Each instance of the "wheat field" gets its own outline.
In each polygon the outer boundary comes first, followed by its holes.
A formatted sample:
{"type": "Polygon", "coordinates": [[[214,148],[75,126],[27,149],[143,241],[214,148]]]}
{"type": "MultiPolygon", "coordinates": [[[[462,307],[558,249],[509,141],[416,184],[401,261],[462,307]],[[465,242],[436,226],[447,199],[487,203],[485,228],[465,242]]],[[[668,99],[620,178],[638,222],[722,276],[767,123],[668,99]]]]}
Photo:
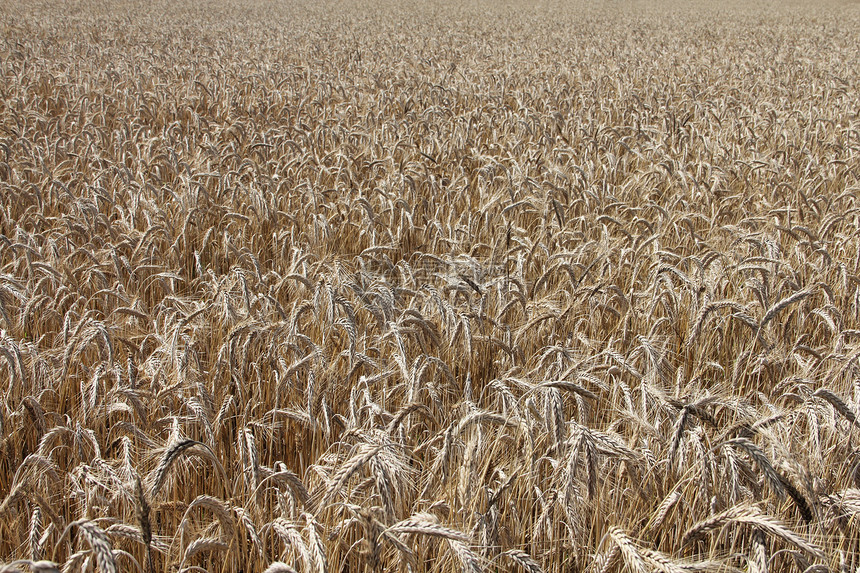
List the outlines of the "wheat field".
{"type": "Polygon", "coordinates": [[[860,292],[860,4],[577,2],[225,0],[176,2],[4,0],[0,13],[0,572],[280,573],[401,572],[855,572],[860,564],[860,292]]]}

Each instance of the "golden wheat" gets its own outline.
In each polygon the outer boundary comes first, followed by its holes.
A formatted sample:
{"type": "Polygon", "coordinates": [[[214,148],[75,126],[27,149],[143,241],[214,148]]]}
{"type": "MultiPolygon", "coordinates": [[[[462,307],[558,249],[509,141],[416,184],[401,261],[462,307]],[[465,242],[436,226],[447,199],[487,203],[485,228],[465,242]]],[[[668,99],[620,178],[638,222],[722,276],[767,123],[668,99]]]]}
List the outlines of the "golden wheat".
{"type": "Polygon", "coordinates": [[[25,0],[0,6],[0,570],[188,572],[467,571],[855,571],[860,563],[860,458],[854,450],[860,401],[860,13],[856,4],[835,0],[809,5],[642,1],[598,6],[583,2],[311,2],[306,0],[167,2],[25,0]]]}

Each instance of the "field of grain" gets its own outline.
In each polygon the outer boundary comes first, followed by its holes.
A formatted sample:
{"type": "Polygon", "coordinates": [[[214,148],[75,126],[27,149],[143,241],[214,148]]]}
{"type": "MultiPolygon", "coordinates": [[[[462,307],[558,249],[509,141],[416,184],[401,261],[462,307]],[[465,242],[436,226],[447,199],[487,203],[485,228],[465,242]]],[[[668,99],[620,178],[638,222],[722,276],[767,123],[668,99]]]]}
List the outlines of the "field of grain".
{"type": "Polygon", "coordinates": [[[860,563],[860,287],[860,5],[846,2],[825,5],[512,2],[129,1],[4,2],[0,10],[0,572],[451,572],[855,572],[860,563]]]}

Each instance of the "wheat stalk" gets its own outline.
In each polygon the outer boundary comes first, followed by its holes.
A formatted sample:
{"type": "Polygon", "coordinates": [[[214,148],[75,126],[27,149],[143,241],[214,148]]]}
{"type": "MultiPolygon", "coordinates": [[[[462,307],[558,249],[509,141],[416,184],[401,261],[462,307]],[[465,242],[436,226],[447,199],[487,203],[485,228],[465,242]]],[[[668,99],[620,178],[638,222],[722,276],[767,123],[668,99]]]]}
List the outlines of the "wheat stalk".
{"type": "Polygon", "coordinates": [[[285,563],[278,561],[274,561],[265,569],[264,573],[297,573],[295,569],[285,563]]]}
{"type": "Polygon", "coordinates": [[[537,562],[527,553],[521,550],[515,549],[511,549],[503,553],[506,557],[516,564],[528,573],[543,573],[543,570],[537,562]]]}
{"type": "Polygon", "coordinates": [[[100,570],[104,573],[116,573],[118,569],[113,555],[112,548],[103,530],[90,520],[83,519],[70,523],[62,534],[61,539],[65,537],[72,528],[76,527],[83,537],[88,543],[96,559],[96,562],[100,570]]]}
{"type": "Polygon", "coordinates": [[[682,543],[686,545],[695,539],[715,530],[720,529],[732,523],[739,523],[749,525],[762,532],[779,538],[790,545],[819,558],[823,556],[821,549],[807,541],[771,517],[764,514],[761,510],[754,506],[744,505],[738,505],[710,518],[699,522],[685,532],[682,543]]]}

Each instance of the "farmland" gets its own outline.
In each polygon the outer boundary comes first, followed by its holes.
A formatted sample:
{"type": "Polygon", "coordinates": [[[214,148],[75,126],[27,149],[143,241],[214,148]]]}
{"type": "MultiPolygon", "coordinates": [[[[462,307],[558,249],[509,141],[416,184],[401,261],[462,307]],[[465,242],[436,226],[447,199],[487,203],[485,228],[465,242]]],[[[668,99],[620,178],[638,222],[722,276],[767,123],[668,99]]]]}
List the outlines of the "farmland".
{"type": "Polygon", "coordinates": [[[857,571],[860,557],[860,290],[860,4],[781,4],[496,2],[78,1],[61,4],[27,0],[0,5],[0,571],[258,572],[495,571],[514,572],[857,571]]]}

